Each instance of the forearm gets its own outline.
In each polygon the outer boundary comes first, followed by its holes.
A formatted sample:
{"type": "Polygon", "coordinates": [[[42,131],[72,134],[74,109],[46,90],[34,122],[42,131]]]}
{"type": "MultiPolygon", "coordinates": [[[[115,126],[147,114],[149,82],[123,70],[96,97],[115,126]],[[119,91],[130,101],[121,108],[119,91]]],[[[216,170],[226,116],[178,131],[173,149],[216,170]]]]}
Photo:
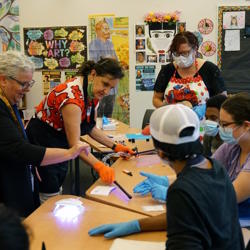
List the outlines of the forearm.
{"type": "Polygon", "coordinates": [[[163,100],[161,100],[158,98],[153,98],[153,104],[155,108],[158,108],[164,105],[164,104],[163,100]]]}
{"type": "Polygon", "coordinates": [[[73,156],[70,150],[57,148],[47,148],[43,159],[40,165],[42,166],[54,164],[60,162],[68,161],[69,160],[73,158],[73,156]]]}
{"type": "Polygon", "coordinates": [[[79,155],[82,160],[92,167],[95,166],[93,165],[99,161],[93,154],[90,153],[89,152],[87,156],[85,152],[83,152],[79,155]]]}
{"type": "Polygon", "coordinates": [[[157,216],[149,217],[141,219],[139,219],[139,221],[140,227],[142,232],[149,231],[166,231],[167,227],[167,222],[166,213],[164,213],[157,216]]]}
{"type": "Polygon", "coordinates": [[[91,131],[91,133],[89,134],[93,139],[106,146],[110,148],[114,145],[114,141],[112,140],[101,130],[96,127],[94,127],[91,131]]]}

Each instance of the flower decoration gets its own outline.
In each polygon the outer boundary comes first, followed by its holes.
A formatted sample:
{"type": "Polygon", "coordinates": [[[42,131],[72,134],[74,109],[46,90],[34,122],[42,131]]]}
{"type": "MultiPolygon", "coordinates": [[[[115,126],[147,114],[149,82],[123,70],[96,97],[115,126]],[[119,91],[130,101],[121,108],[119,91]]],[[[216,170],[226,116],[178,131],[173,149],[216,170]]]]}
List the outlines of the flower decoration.
{"type": "Polygon", "coordinates": [[[179,21],[180,16],[180,12],[178,11],[176,11],[172,13],[158,12],[150,12],[146,14],[144,18],[144,22],[147,24],[158,23],[165,23],[174,24],[179,21]]]}

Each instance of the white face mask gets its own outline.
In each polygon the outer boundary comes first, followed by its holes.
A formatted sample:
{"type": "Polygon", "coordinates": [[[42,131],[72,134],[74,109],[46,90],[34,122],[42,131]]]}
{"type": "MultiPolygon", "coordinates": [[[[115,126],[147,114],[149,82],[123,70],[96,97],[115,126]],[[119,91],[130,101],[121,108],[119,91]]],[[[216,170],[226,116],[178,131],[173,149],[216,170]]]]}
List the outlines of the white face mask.
{"type": "Polygon", "coordinates": [[[193,51],[191,51],[189,55],[186,57],[181,55],[179,56],[175,56],[174,54],[172,55],[175,62],[177,66],[179,66],[181,68],[186,68],[191,66],[194,62],[195,58],[193,54],[193,51]]]}

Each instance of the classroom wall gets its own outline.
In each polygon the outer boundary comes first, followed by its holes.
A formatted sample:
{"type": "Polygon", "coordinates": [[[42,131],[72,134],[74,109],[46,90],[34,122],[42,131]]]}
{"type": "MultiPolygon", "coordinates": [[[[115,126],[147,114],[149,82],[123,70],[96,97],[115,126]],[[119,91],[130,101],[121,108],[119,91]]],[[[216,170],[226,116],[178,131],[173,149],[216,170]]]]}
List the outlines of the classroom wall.
{"type": "MultiPolygon", "coordinates": [[[[143,22],[143,17],[147,12],[154,11],[159,11],[172,12],[176,10],[181,11],[181,16],[180,21],[186,22],[186,26],[187,30],[193,31],[197,30],[198,21],[203,18],[210,18],[214,23],[215,28],[211,34],[205,36],[206,40],[213,40],[217,45],[217,9],[218,5],[249,5],[249,1],[245,0],[166,0],[128,0],[124,1],[118,0],[31,0],[19,0],[20,12],[21,40],[22,38],[22,28],[27,27],[69,26],[84,25],[88,25],[88,14],[108,14],[113,13],[117,16],[129,16],[130,73],[129,83],[130,85],[130,126],[140,128],[141,126],[144,113],[146,108],[153,108],[152,103],[153,92],[135,92],[135,60],[134,37],[134,24],[143,22]]],[[[36,83],[27,97],[27,108],[31,108],[38,104],[43,97],[41,72],[37,71],[34,75],[36,83]]],[[[212,62],[216,63],[216,55],[208,58],[212,62]]]]}

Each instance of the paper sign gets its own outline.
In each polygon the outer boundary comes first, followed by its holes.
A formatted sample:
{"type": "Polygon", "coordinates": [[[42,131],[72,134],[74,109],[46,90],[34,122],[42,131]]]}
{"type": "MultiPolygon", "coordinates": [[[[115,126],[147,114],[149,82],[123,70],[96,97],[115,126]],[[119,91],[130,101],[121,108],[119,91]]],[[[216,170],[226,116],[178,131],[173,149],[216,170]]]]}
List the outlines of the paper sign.
{"type": "Polygon", "coordinates": [[[98,186],[94,188],[91,192],[91,194],[95,195],[108,196],[112,190],[116,188],[115,186],[98,186]]]}
{"type": "Polygon", "coordinates": [[[143,210],[148,212],[153,211],[165,211],[165,210],[163,205],[152,205],[150,206],[142,206],[142,208],[143,210]]]}
{"type": "Polygon", "coordinates": [[[147,155],[143,156],[139,156],[137,159],[136,157],[136,166],[139,167],[149,166],[156,165],[162,163],[162,162],[159,156],[157,155],[147,155]]]}
{"type": "Polygon", "coordinates": [[[135,250],[142,250],[140,249],[147,250],[164,250],[165,248],[165,242],[158,242],[140,241],[131,240],[119,239],[115,239],[110,249],[111,250],[128,250],[126,249],[135,250]]]}
{"type": "Polygon", "coordinates": [[[225,51],[239,51],[240,49],[240,30],[226,30],[225,33],[225,41],[224,43],[225,47],[225,51]]]}

